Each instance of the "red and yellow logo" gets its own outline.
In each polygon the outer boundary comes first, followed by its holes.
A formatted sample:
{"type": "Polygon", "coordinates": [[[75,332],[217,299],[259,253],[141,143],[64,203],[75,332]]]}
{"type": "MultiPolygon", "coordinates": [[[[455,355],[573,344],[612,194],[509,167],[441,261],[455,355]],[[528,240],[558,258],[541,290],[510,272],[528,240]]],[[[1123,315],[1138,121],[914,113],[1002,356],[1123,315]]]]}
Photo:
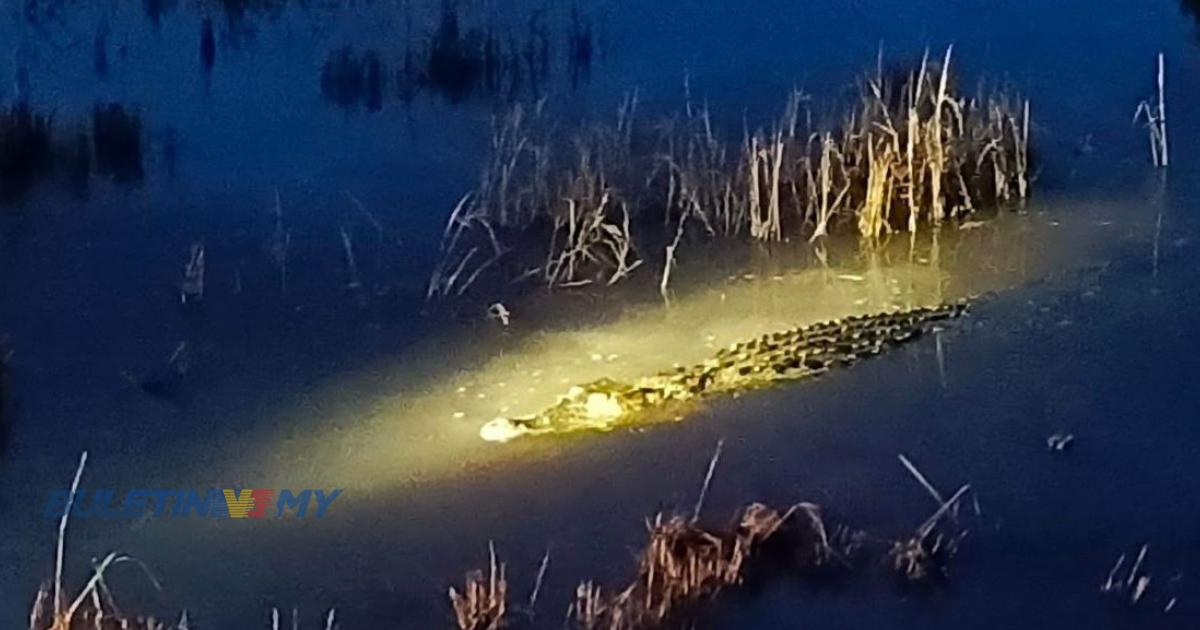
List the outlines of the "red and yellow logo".
{"type": "Polygon", "coordinates": [[[231,518],[264,518],[267,508],[271,506],[275,495],[275,490],[259,489],[245,489],[236,491],[232,489],[224,489],[223,493],[226,501],[228,513],[231,518]]]}

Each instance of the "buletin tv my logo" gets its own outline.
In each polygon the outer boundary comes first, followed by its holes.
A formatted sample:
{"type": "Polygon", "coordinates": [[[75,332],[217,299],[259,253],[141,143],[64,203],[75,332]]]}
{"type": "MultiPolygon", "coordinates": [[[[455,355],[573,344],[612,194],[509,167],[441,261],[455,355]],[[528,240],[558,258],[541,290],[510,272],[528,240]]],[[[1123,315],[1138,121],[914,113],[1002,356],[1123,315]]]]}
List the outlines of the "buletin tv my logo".
{"type": "Polygon", "coordinates": [[[59,518],[70,503],[72,518],[140,519],[149,515],[158,518],[222,518],[245,519],[282,518],[323,518],[343,489],[258,489],[218,488],[203,490],[130,490],[122,494],[106,489],[78,490],[72,503],[70,491],[60,490],[52,492],[45,506],[44,515],[48,518],[59,518]]]}

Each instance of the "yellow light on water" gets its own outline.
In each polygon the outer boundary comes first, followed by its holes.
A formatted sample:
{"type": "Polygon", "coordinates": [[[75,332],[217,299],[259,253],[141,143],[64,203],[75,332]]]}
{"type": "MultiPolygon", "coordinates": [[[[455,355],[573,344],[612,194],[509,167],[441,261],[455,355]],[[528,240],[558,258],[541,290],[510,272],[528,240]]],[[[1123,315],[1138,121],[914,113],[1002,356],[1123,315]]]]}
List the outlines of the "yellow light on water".
{"type": "MultiPolygon", "coordinates": [[[[677,365],[693,365],[711,357],[718,349],[771,332],[813,322],[893,309],[930,305],[989,290],[999,289],[1042,273],[1031,262],[1031,252],[1062,252],[1063,245],[1036,244],[1026,232],[1019,239],[980,229],[953,235],[959,240],[974,239],[978,242],[953,244],[947,236],[938,247],[895,255],[878,253],[845,266],[791,271],[781,269],[704,284],[674,296],[669,309],[657,304],[628,309],[621,317],[600,325],[540,330],[521,336],[485,330],[471,339],[451,337],[427,341],[425,347],[407,352],[399,364],[379,365],[347,377],[320,395],[320,401],[290,415],[320,408],[321,412],[291,422],[326,427],[310,439],[296,439],[279,450],[279,479],[319,477],[347,486],[385,486],[444,477],[530,449],[563,449],[564,440],[532,441],[528,447],[495,447],[527,432],[511,420],[542,411],[556,403],[569,387],[606,378],[631,383],[677,365]]],[[[618,399],[596,393],[584,401],[584,411],[601,428],[623,413],[618,399]]],[[[1026,229],[1018,222],[1000,229],[1026,229]]],[[[513,321],[519,324],[521,311],[514,308],[513,321]]],[[[596,439],[584,433],[570,439],[596,439]]]]}

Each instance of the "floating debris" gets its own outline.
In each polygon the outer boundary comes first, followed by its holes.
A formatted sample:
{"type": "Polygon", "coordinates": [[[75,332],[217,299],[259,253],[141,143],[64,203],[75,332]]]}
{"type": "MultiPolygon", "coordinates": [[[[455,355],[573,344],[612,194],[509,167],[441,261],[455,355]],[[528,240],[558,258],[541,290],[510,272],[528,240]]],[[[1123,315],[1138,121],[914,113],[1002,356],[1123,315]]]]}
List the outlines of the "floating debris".
{"type": "Polygon", "coordinates": [[[202,301],[204,296],[205,260],[205,249],[203,243],[194,243],[190,250],[189,260],[184,269],[184,275],[180,288],[180,296],[181,304],[186,305],[202,301]]]}
{"type": "Polygon", "coordinates": [[[191,356],[190,347],[187,342],[180,342],[167,360],[164,366],[150,376],[135,382],[143,392],[153,397],[171,400],[178,399],[183,393],[183,384],[184,378],[190,370],[191,364],[191,356]]]}
{"type": "Polygon", "coordinates": [[[1067,450],[1073,443],[1075,439],[1074,434],[1061,434],[1057,433],[1047,438],[1046,442],[1049,450],[1053,452],[1061,452],[1067,450]]]}
{"type": "MultiPolygon", "coordinates": [[[[1148,555],[1149,545],[1143,543],[1131,565],[1127,574],[1122,575],[1127,559],[1126,554],[1121,554],[1109,572],[1106,579],[1099,589],[1101,593],[1119,598],[1127,601],[1129,605],[1135,606],[1148,599],[1150,587],[1153,581],[1151,574],[1144,569],[1148,555]]],[[[1163,595],[1154,606],[1162,605],[1162,613],[1170,613],[1178,603],[1177,597],[1163,595]],[[1165,605],[1162,600],[1166,599],[1165,605]]],[[[1173,580],[1168,581],[1168,586],[1179,579],[1177,575],[1173,580]]]]}
{"type": "Polygon", "coordinates": [[[509,326],[511,319],[511,313],[503,303],[498,302],[491,305],[488,310],[488,317],[497,321],[503,326],[505,327],[509,326]]]}

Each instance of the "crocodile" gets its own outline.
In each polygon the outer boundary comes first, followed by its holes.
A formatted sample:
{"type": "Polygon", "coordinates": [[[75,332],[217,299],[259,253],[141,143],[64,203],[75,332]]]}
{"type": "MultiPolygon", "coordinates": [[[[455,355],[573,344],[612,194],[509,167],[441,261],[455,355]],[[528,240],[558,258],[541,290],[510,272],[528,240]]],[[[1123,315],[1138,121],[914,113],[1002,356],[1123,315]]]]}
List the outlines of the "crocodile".
{"type": "Polygon", "coordinates": [[[816,377],[837,366],[845,366],[916,338],[939,322],[959,317],[967,311],[967,301],[843,318],[766,334],[722,349],[705,361],[689,366],[682,366],[628,383],[606,378],[573,387],[553,405],[535,414],[513,417],[498,417],[480,428],[480,436],[486,441],[503,442],[519,437],[586,431],[606,431],[640,422],[705,398],[759,388],[778,382],[816,377]]]}

